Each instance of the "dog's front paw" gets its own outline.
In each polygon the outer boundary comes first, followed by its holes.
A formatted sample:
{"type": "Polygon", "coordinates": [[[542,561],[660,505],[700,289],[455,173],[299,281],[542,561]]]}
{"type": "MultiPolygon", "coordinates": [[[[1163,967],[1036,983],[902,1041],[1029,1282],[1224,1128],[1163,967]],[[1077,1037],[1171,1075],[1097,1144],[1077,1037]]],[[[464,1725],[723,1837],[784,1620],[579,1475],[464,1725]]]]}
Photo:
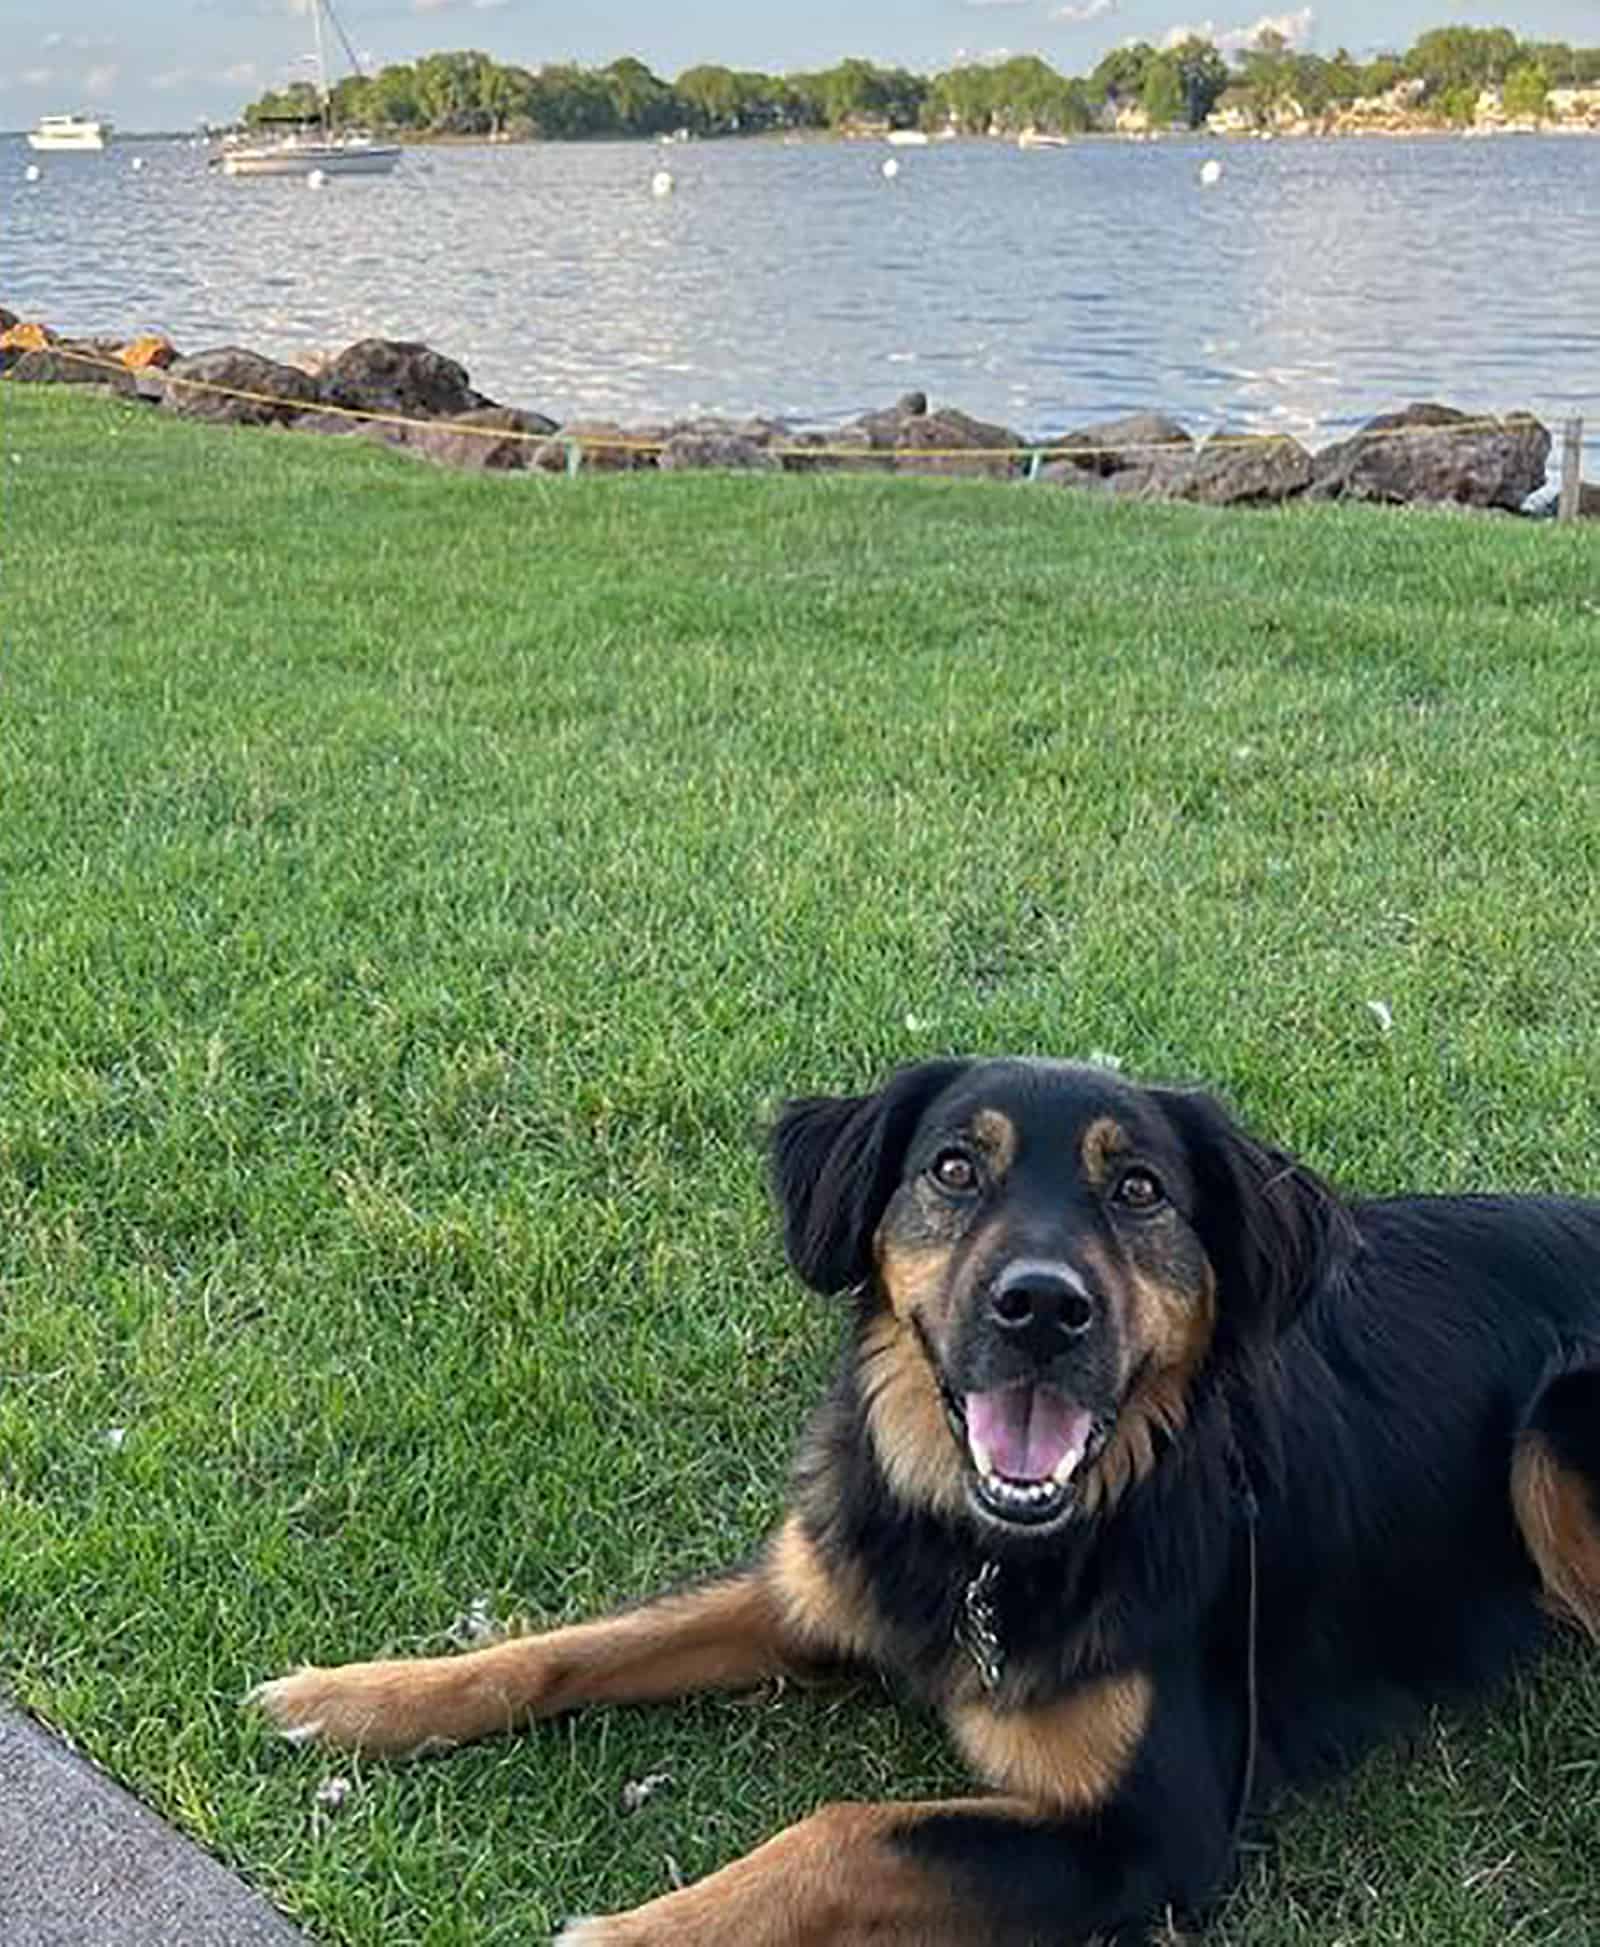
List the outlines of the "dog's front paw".
{"type": "Polygon", "coordinates": [[[457,1742],[438,1708],[439,1688],[426,1663],[398,1660],[321,1668],[309,1665],[287,1676],[263,1683],[249,1693],[245,1703],[263,1712],[290,1743],[300,1744],[316,1742],[341,1749],[384,1755],[416,1755],[457,1742]]]}
{"type": "Polygon", "coordinates": [[[630,1915],[621,1914],[610,1916],[588,1916],[569,1919],[555,1936],[555,1947],[649,1947],[651,1937],[648,1931],[640,1931],[630,1915]]]}

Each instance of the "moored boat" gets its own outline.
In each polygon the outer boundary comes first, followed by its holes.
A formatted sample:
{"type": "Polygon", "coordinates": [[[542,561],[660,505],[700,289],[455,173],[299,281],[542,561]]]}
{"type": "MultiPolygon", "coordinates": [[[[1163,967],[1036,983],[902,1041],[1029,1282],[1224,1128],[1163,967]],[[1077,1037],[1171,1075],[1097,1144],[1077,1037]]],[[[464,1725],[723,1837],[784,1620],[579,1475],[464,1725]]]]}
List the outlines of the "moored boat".
{"type": "Polygon", "coordinates": [[[332,126],[322,28],[324,8],[328,11],[358,73],[363,72],[328,0],[309,0],[314,27],[319,121],[295,120],[284,133],[262,139],[243,138],[225,141],[220,154],[213,159],[225,175],[236,177],[323,177],[390,174],[399,163],[402,153],[399,145],[379,142],[364,130],[336,130],[332,126]]]}
{"type": "Polygon", "coordinates": [[[104,150],[111,135],[113,126],[108,119],[70,114],[42,116],[27,136],[28,145],[36,151],[57,152],[85,152],[104,150]]]}

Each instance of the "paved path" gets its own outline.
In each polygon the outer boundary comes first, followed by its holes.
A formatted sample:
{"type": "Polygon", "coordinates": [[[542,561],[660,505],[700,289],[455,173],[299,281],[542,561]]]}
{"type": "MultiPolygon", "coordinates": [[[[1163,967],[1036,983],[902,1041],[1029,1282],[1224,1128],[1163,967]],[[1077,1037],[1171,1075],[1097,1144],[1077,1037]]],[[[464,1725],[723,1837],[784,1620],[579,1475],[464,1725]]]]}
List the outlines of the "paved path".
{"type": "Polygon", "coordinates": [[[306,1937],[223,1867],[27,1717],[0,1707],[0,1942],[6,1947],[310,1947],[306,1937]]]}

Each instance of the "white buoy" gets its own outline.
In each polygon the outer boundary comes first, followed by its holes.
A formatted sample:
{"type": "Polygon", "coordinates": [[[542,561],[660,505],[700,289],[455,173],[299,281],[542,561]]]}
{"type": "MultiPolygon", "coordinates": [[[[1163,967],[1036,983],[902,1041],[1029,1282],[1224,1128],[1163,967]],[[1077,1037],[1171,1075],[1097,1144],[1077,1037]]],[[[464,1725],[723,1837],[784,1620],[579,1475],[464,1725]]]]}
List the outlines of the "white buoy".
{"type": "Polygon", "coordinates": [[[136,173],[142,171],[144,167],[144,159],[141,157],[134,157],[131,162],[131,170],[136,173]]]}
{"type": "Polygon", "coordinates": [[[672,195],[675,187],[675,181],[670,171],[663,169],[654,173],[651,180],[651,194],[659,199],[672,195]]]}
{"type": "Polygon", "coordinates": [[[1199,172],[1199,181],[1206,186],[1213,186],[1219,181],[1222,175],[1222,164],[1214,157],[1204,162],[1199,172]]]}
{"type": "Polygon", "coordinates": [[[326,183],[326,174],[320,169],[312,169],[306,177],[307,186],[312,189],[321,189],[326,183]]]}
{"type": "Polygon", "coordinates": [[[882,175],[887,180],[892,180],[898,176],[900,165],[896,158],[891,157],[885,160],[882,165],[882,175]]]}
{"type": "Polygon", "coordinates": [[[34,183],[40,180],[41,172],[39,165],[31,163],[26,168],[24,173],[26,182],[34,183]]]}

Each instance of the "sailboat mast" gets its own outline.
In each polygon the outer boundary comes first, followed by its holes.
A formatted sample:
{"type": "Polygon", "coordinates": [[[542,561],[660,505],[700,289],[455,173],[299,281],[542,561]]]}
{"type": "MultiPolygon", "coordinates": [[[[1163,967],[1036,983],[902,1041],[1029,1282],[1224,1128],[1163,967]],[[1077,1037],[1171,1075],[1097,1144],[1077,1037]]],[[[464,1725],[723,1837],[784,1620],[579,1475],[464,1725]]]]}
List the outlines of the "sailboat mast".
{"type": "Polygon", "coordinates": [[[314,27],[319,111],[325,133],[330,125],[330,110],[323,35],[322,10],[322,0],[310,0],[310,10],[313,17],[314,27]]]}

